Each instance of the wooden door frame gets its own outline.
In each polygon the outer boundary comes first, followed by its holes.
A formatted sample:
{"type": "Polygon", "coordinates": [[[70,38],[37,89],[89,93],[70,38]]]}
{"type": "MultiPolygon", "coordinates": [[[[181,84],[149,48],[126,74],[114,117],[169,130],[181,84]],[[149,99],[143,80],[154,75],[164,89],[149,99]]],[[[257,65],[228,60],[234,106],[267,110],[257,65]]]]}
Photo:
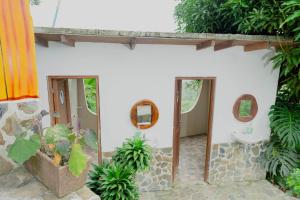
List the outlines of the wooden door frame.
{"type": "Polygon", "coordinates": [[[209,169],[211,152],[212,144],[212,137],[213,119],[214,109],[215,95],[216,81],[216,77],[176,77],[175,80],[175,85],[174,104],[174,108],[173,131],[173,152],[172,173],[172,177],[173,183],[175,180],[176,172],[179,162],[180,136],[180,130],[181,98],[182,88],[180,82],[181,84],[183,80],[207,80],[211,81],[210,87],[209,100],[208,126],[207,141],[205,161],[205,165],[204,180],[206,182],[208,182],[209,174],[209,169]]]}
{"type": "MultiPolygon", "coordinates": [[[[97,123],[98,151],[98,162],[101,163],[102,161],[102,146],[101,141],[102,143],[101,136],[101,129],[100,110],[100,99],[99,84],[100,84],[99,80],[99,76],[95,75],[49,75],[51,76],[47,76],[48,90],[48,95],[49,107],[50,113],[53,113],[54,111],[54,104],[53,91],[54,93],[52,86],[53,80],[62,79],[76,79],[95,78],[96,80],[96,107],[97,123]]],[[[55,121],[53,119],[53,117],[51,117],[51,125],[55,125],[55,121]]]]}

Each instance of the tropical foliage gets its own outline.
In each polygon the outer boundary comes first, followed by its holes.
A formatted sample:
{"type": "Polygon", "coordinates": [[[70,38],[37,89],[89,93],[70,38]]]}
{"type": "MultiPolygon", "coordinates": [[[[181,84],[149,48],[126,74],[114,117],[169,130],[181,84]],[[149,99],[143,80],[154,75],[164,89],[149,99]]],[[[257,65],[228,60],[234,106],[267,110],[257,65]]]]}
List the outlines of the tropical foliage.
{"type": "Polygon", "coordinates": [[[114,162],[119,163],[122,165],[126,166],[130,166],[133,170],[138,171],[143,171],[149,168],[151,159],[151,147],[147,144],[143,138],[139,136],[135,136],[134,138],[128,139],[123,143],[122,147],[118,148],[117,149],[115,154],[113,157],[114,162]]]}
{"type": "Polygon", "coordinates": [[[139,133],[135,137],[126,140],[121,147],[117,148],[116,152],[113,156],[111,162],[105,162],[100,165],[94,165],[93,168],[89,173],[89,179],[87,185],[91,190],[97,194],[104,200],[126,199],[134,200],[139,199],[139,195],[138,188],[135,182],[136,172],[142,172],[149,168],[151,159],[151,148],[142,137],[139,133]]]}
{"type": "Polygon", "coordinates": [[[272,131],[272,135],[276,136],[278,137],[280,142],[281,142],[281,145],[287,148],[294,149],[298,146],[300,145],[300,105],[298,104],[277,103],[277,104],[271,107],[271,110],[269,114],[270,118],[270,124],[272,131]]]}
{"type": "Polygon", "coordinates": [[[135,200],[139,199],[139,195],[138,188],[135,182],[134,172],[133,169],[128,166],[125,165],[125,166],[118,163],[114,164],[114,163],[103,169],[103,173],[101,177],[100,178],[101,184],[100,188],[101,192],[100,194],[100,198],[104,200],[108,199],[119,200],[135,200]]]}
{"type": "Polygon", "coordinates": [[[284,148],[281,144],[279,139],[273,136],[272,140],[271,142],[267,144],[266,148],[265,157],[265,167],[269,173],[271,179],[274,179],[276,176],[285,177],[289,175],[291,171],[299,165],[299,156],[296,150],[292,149],[284,148]]]}
{"type": "Polygon", "coordinates": [[[291,173],[287,179],[287,184],[293,194],[300,198],[300,169],[298,168],[296,169],[291,173]]]}

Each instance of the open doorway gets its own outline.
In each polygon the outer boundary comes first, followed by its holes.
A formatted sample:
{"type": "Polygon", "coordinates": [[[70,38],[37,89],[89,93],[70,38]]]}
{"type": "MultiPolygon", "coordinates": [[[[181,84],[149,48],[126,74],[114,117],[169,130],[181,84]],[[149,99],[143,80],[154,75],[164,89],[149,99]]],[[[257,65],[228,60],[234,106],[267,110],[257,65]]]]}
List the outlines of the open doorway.
{"type": "Polygon", "coordinates": [[[212,126],[215,82],[215,78],[191,77],[185,77],[183,78],[176,78],[175,83],[174,127],[173,142],[173,181],[183,183],[187,183],[201,181],[208,181],[208,175],[210,155],[211,150],[212,126]]]}
{"type": "Polygon", "coordinates": [[[98,149],[94,149],[88,148],[86,150],[88,154],[92,159],[92,162],[95,163],[101,162],[102,159],[101,154],[101,145],[100,122],[99,95],[99,81],[98,76],[48,76],[48,85],[49,105],[51,121],[51,125],[60,124],[65,124],[72,127],[73,131],[78,131],[82,129],[88,129],[93,131],[96,133],[98,141],[98,149]]]}

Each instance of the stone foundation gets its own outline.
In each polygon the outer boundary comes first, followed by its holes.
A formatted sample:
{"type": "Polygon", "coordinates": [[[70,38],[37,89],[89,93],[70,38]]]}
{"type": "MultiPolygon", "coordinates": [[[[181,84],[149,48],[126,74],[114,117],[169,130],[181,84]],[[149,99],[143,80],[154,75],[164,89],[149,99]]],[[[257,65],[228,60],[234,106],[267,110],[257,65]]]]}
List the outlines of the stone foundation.
{"type": "MultiPolygon", "coordinates": [[[[138,173],[136,178],[140,191],[144,191],[142,192],[148,191],[167,190],[171,188],[172,184],[172,157],[173,155],[172,148],[156,148],[158,149],[153,149],[153,153],[152,162],[150,168],[147,172],[142,173],[138,173]]],[[[113,152],[104,152],[103,155],[103,159],[106,160],[110,160],[113,154],[113,152]]]]}
{"type": "Polygon", "coordinates": [[[172,184],[172,152],[172,148],[162,148],[160,149],[154,149],[153,152],[153,157],[151,166],[148,172],[137,174],[137,181],[140,191],[149,191],[166,190],[170,189],[172,184]]]}
{"type": "Polygon", "coordinates": [[[13,143],[17,135],[24,131],[26,131],[29,135],[33,133],[41,130],[41,118],[40,109],[39,105],[37,101],[31,100],[33,101],[29,101],[17,103],[12,102],[8,103],[1,103],[0,106],[0,175],[5,174],[15,168],[16,164],[7,157],[7,150],[9,146],[13,143]]]}
{"type": "Polygon", "coordinates": [[[266,178],[266,172],[263,166],[262,162],[262,158],[264,150],[264,142],[260,142],[256,144],[241,144],[235,143],[217,144],[213,145],[210,164],[209,177],[209,183],[213,184],[216,183],[223,183],[239,181],[249,181],[262,180],[266,178]]]}

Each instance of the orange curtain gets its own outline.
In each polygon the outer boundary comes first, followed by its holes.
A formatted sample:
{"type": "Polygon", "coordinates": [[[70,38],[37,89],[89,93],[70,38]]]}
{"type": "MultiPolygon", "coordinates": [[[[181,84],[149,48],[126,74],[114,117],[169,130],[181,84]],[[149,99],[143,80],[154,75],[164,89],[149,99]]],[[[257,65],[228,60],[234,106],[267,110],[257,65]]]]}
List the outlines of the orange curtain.
{"type": "Polygon", "coordinates": [[[0,0],[0,101],[15,100],[27,98],[38,98],[38,90],[37,73],[33,25],[30,11],[29,0],[0,0]]]}

